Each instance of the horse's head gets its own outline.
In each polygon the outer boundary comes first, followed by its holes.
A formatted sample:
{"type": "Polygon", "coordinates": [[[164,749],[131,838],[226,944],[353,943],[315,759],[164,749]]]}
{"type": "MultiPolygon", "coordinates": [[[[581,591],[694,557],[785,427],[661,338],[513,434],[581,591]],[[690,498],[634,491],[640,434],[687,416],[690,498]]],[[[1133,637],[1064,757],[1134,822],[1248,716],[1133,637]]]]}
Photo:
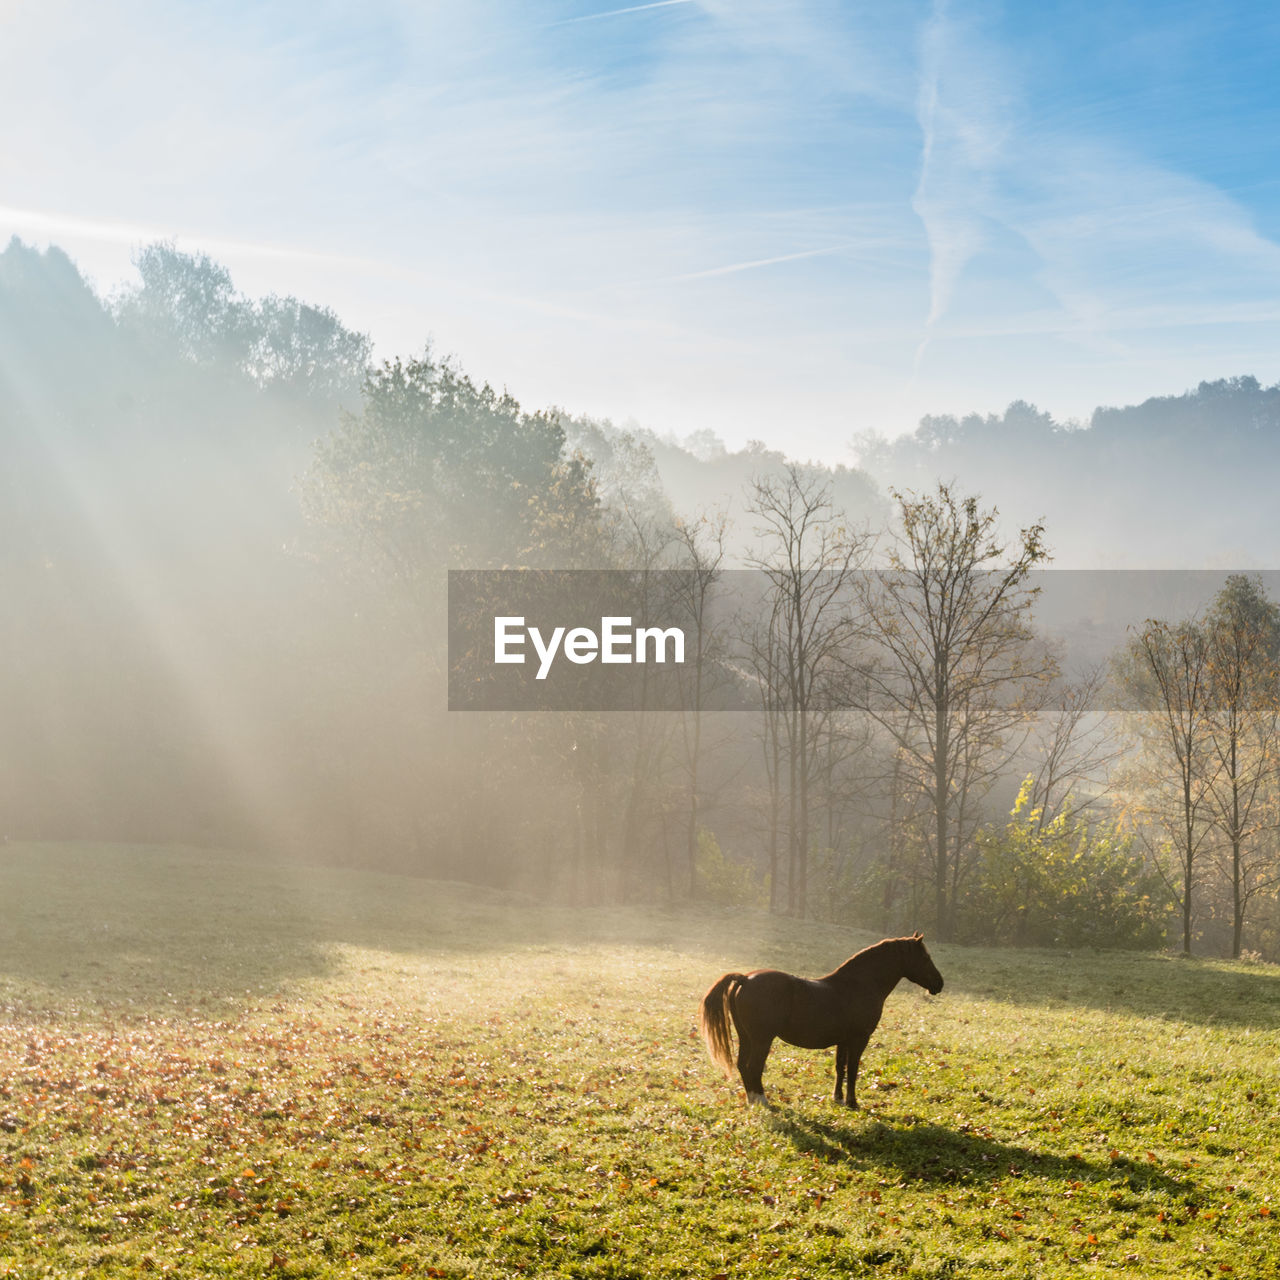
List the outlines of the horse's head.
{"type": "Polygon", "coordinates": [[[935,995],[943,990],[944,980],[931,958],[923,940],[923,935],[918,931],[910,938],[904,939],[906,956],[904,975],[910,980],[935,995]]]}

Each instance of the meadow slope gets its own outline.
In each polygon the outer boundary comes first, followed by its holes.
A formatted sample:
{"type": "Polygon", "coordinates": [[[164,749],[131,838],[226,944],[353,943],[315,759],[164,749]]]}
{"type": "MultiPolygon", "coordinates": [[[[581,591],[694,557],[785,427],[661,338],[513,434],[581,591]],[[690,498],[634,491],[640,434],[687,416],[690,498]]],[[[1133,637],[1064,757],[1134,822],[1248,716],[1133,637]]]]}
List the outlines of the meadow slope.
{"type": "Polygon", "coordinates": [[[708,1060],[693,1022],[701,993],[723,970],[764,964],[821,973],[875,938],[850,930],[733,913],[628,909],[571,911],[457,885],[289,865],[184,849],[12,844],[0,850],[0,1276],[520,1277],[1128,1276],[1280,1275],[1280,968],[1166,958],[930,947],[948,985],[937,999],[905,984],[892,997],[864,1061],[858,1114],[830,1102],[834,1055],[776,1047],[765,1076],[774,1107],[749,1109],[708,1060]]]}

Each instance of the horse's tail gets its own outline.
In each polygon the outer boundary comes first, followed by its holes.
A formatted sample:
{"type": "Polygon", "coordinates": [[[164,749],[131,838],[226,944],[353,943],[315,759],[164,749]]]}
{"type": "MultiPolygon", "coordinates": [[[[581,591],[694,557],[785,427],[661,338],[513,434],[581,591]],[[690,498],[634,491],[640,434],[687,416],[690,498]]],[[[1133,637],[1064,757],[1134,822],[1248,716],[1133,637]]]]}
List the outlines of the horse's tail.
{"type": "Polygon", "coordinates": [[[734,1066],[733,1040],[730,1020],[735,995],[747,976],[740,973],[727,973],[714,983],[703,998],[700,1008],[699,1025],[711,1058],[731,1077],[734,1066]]]}

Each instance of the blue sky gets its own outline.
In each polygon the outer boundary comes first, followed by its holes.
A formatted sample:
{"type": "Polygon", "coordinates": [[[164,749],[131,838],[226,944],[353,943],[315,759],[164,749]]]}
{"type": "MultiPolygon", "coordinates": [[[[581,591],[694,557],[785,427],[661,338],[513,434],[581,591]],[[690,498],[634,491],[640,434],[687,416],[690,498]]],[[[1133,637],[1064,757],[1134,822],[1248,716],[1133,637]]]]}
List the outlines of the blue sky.
{"type": "Polygon", "coordinates": [[[427,341],[534,407],[554,405],[683,434],[708,426],[734,446],[756,437],[800,455],[842,461],[856,432],[909,430],[923,413],[995,411],[1022,397],[1064,419],[1241,372],[1280,381],[1280,9],[1265,4],[823,3],[721,0],[405,3],[180,3],[175,0],[0,0],[0,235],[62,244],[106,292],[130,278],[132,251],[161,236],[220,258],[246,293],[287,292],[328,305],[373,337],[380,357],[416,351],[427,341]]]}

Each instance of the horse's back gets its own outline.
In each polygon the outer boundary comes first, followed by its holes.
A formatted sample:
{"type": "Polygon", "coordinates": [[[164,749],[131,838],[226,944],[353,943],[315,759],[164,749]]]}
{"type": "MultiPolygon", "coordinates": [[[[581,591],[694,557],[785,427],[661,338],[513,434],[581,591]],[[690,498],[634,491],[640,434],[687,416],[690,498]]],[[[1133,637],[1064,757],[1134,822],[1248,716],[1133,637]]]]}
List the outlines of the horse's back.
{"type": "Polygon", "coordinates": [[[845,995],[825,979],[807,979],[775,970],[757,970],[748,974],[734,997],[734,1015],[740,1034],[750,1039],[775,1037],[802,1048],[827,1048],[843,1040],[847,1035],[851,1010],[845,995]]]}

